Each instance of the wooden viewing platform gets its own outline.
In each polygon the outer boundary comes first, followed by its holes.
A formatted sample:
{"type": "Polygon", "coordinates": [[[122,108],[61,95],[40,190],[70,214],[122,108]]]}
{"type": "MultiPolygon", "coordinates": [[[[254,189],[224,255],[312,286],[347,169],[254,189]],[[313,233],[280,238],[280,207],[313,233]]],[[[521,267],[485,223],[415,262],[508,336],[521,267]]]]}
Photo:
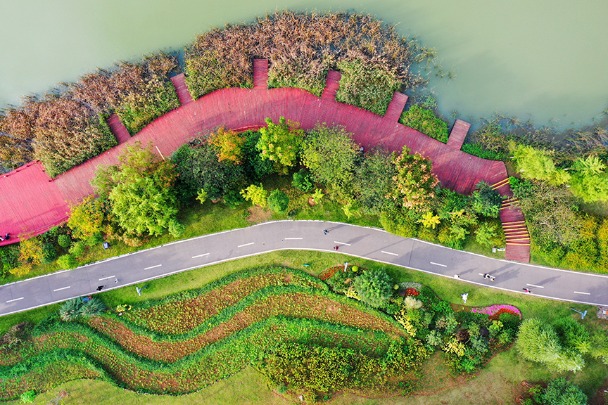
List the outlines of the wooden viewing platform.
{"type": "Polygon", "coordinates": [[[185,75],[182,73],[172,77],[170,79],[176,91],[180,104],[183,105],[188,104],[194,101],[186,85],[185,80],[185,75]]]}
{"type": "Polygon", "coordinates": [[[326,80],[326,84],[321,97],[322,99],[327,100],[335,101],[336,94],[339,88],[339,82],[341,78],[341,73],[337,71],[330,70],[327,75],[326,80]]]}
{"type": "Polygon", "coordinates": [[[268,69],[269,65],[267,59],[254,59],[254,69],[253,80],[254,84],[253,89],[268,89],[268,69]]]}
{"type": "Polygon", "coordinates": [[[454,124],[450,133],[448,140],[447,145],[455,149],[460,150],[463,144],[467,134],[470,128],[470,123],[457,119],[454,124]]]}
{"type": "MultiPolygon", "coordinates": [[[[111,149],[60,175],[52,181],[38,163],[27,165],[0,177],[0,231],[17,235],[23,232],[43,232],[66,219],[68,205],[77,203],[94,192],[89,182],[101,165],[115,165],[127,146],[137,141],[145,145],[150,143],[165,156],[169,156],[182,145],[197,136],[223,126],[228,129],[264,127],[267,116],[276,122],[282,116],[300,123],[304,130],[313,129],[320,121],[332,125],[340,125],[353,134],[353,140],[367,150],[380,145],[390,151],[401,151],[403,146],[408,146],[412,153],[419,153],[433,162],[433,170],[443,186],[464,194],[470,194],[478,182],[484,181],[490,184],[504,183],[508,173],[503,162],[486,160],[465,153],[456,148],[433,139],[411,128],[396,123],[397,112],[405,99],[401,96],[393,98],[394,104],[384,117],[356,107],[334,101],[339,84],[340,72],[329,71],[323,96],[319,98],[304,90],[295,88],[268,89],[264,88],[249,89],[239,88],[220,89],[179,107],[158,118],[141,130],[136,137],[130,137],[111,149]]],[[[506,259],[525,261],[529,260],[529,246],[507,244],[506,259]]],[[[517,208],[501,210],[502,222],[523,220],[523,214],[517,208]]],[[[502,195],[511,196],[508,184],[498,190],[502,195]]],[[[265,65],[258,62],[254,67],[254,76],[265,65]]]]}
{"type": "Polygon", "coordinates": [[[404,109],[408,99],[408,96],[403,93],[399,92],[395,92],[384,116],[385,120],[391,120],[397,123],[404,109]]]}
{"type": "Polygon", "coordinates": [[[117,114],[112,114],[106,121],[112,132],[117,140],[118,144],[121,144],[129,140],[131,136],[129,132],[122,122],[117,114]]]}

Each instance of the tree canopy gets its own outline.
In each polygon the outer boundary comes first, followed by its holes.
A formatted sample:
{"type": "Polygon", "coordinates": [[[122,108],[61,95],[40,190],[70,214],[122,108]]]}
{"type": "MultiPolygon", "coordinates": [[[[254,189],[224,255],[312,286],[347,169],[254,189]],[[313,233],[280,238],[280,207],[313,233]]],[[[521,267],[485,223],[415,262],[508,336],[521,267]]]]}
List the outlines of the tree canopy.
{"type": "Polygon", "coordinates": [[[410,155],[408,147],[404,146],[401,154],[393,156],[393,160],[397,173],[393,178],[395,185],[392,195],[395,200],[399,201],[403,207],[417,211],[426,211],[431,204],[435,196],[435,187],[439,184],[439,180],[432,172],[432,163],[419,154],[410,155]]]}
{"type": "Polygon", "coordinates": [[[275,124],[270,118],[266,118],[267,126],[260,129],[260,137],[257,144],[257,149],[260,151],[262,158],[273,161],[279,173],[286,174],[290,168],[296,165],[297,159],[304,136],[304,131],[300,128],[299,123],[292,121],[287,121],[284,117],[280,117],[279,122],[275,124]]]}

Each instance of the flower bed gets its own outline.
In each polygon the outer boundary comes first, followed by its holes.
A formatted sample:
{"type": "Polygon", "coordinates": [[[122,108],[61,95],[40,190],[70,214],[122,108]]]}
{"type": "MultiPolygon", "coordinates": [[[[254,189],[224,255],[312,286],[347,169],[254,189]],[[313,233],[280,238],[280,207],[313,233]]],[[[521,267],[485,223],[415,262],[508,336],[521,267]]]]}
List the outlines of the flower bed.
{"type": "Polygon", "coordinates": [[[488,315],[492,319],[498,319],[500,314],[507,313],[516,316],[520,318],[522,317],[521,312],[517,307],[511,305],[505,304],[497,304],[489,306],[478,308],[474,308],[470,311],[474,313],[479,313],[488,315]]]}

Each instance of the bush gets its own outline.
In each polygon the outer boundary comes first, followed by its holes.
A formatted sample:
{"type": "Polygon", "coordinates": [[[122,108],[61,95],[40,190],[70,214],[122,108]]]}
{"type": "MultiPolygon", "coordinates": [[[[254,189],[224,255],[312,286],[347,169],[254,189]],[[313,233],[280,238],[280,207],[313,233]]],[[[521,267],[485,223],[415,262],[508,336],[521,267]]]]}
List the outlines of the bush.
{"type": "Polygon", "coordinates": [[[378,270],[368,270],[364,272],[355,279],[353,285],[358,295],[362,301],[375,308],[383,307],[387,305],[392,295],[392,287],[393,283],[389,275],[383,270],[376,269],[378,270]]]}
{"type": "Polygon", "coordinates": [[[57,241],[58,245],[65,249],[69,248],[72,242],[72,240],[70,236],[65,234],[62,234],[57,237],[57,241]]]}
{"type": "Polygon", "coordinates": [[[57,257],[57,251],[53,243],[50,243],[46,242],[48,243],[44,243],[42,247],[43,255],[42,263],[48,264],[53,262],[57,257]]]}
{"type": "Polygon", "coordinates": [[[286,210],[288,206],[289,202],[288,196],[284,192],[279,189],[274,189],[269,195],[267,199],[268,207],[273,211],[278,212],[282,212],[286,210]]]}
{"type": "Polygon", "coordinates": [[[400,121],[402,124],[417,130],[424,134],[441,142],[446,143],[448,139],[448,124],[436,116],[434,112],[419,105],[413,105],[401,115],[400,121]]]}
{"type": "Polygon", "coordinates": [[[579,387],[563,378],[559,378],[550,382],[547,387],[541,395],[541,403],[549,405],[587,405],[587,397],[579,387]]]}
{"type": "Polygon", "coordinates": [[[60,256],[57,260],[57,262],[58,266],[62,269],[71,269],[77,267],[78,263],[78,262],[75,257],[71,254],[67,254],[60,256]]]}
{"type": "Polygon", "coordinates": [[[180,222],[176,220],[171,220],[169,223],[168,230],[171,235],[172,236],[176,238],[182,236],[185,231],[186,227],[180,222]]]}
{"type": "Polygon", "coordinates": [[[75,243],[74,243],[69,250],[69,253],[73,256],[77,258],[83,255],[85,251],[87,246],[85,242],[83,241],[79,241],[75,243]]]}
{"type": "Polygon", "coordinates": [[[36,391],[34,390],[31,390],[24,392],[20,397],[21,402],[24,403],[33,403],[35,399],[36,395],[36,391]]]}
{"type": "Polygon", "coordinates": [[[309,171],[305,169],[301,169],[293,174],[292,181],[292,185],[299,190],[306,193],[312,191],[314,185],[312,179],[312,177],[309,171]]]}
{"type": "Polygon", "coordinates": [[[98,315],[107,309],[105,305],[99,298],[91,298],[86,301],[82,298],[74,298],[63,303],[59,310],[60,319],[65,322],[72,321],[81,317],[88,317],[98,315]]]}

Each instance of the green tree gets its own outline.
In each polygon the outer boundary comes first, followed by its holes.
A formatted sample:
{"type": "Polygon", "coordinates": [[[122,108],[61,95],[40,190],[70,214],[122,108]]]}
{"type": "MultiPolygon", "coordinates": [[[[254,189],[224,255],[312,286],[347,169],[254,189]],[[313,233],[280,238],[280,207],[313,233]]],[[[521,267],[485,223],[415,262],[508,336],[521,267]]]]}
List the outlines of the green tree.
{"type": "Polygon", "coordinates": [[[475,238],[477,243],[485,247],[489,247],[499,245],[497,242],[499,238],[499,230],[497,225],[489,223],[482,223],[478,228],[475,234],[475,238]]]}
{"type": "Polygon", "coordinates": [[[352,135],[341,127],[327,127],[324,123],[311,130],[303,144],[301,157],[302,163],[309,169],[315,180],[329,187],[338,192],[340,196],[345,197],[351,194],[354,169],[359,148],[352,139],[352,135]]]}
{"type": "Polygon", "coordinates": [[[434,215],[432,211],[429,211],[424,214],[420,220],[418,220],[418,223],[421,223],[424,227],[429,228],[435,229],[437,225],[439,225],[441,221],[440,220],[439,216],[435,215],[434,215]]]}
{"type": "Polygon", "coordinates": [[[244,156],[244,151],[243,149],[246,139],[244,135],[235,132],[231,130],[227,130],[223,127],[220,127],[219,129],[210,135],[208,142],[217,149],[217,153],[218,161],[228,160],[236,164],[241,164],[244,156]]]}
{"type": "Polygon", "coordinates": [[[608,173],[605,172],[607,166],[596,156],[591,155],[584,158],[580,158],[576,160],[572,168],[574,172],[570,181],[570,189],[574,195],[580,198],[587,203],[602,201],[608,201],[608,173]]]}
{"type": "Polygon", "coordinates": [[[581,389],[577,386],[564,378],[559,378],[551,381],[543,392],[540,397],[542,404],[553,405],[587,405],[587,397],[581,389]]]}
{"type": "Polygon", "coordinates": [[[559,358],[561,350],[559,339],[557,335],[551,326],[546,324],[539,319],[534,318],[530,318],[523,321],[520,327],[515,345],[516,349],[524,359],[545,364],[552,364],[559,358]]]}
{"type": "Polygon", "coordinates": [[[538,149],[525,145],[516,145],[511,142],[510,147],[518,172],[525,178],[545,181],[552,185],[557,186],[566,183],[570,179],[570,175],[563,170],[556,167],[549,153],[543,150],[538,149]]]}
{"type": "Polygon", "coordinates": [[[543,182],[535,182],[530,189],[521,194],[515,193],[515,197],[519,199],[518,203],[526,217],[526,221],[534,241],[540,246],[549,247],[556,243],[562,246],[567,246],[578,239],[583,225],[582,218],[573,210],[575,203],[571,194],[566,187],[555,187],[543,182]]]}
{"type": "Polygon", "coordinates": [[[362,301],[375,308],[383,307],[387,305],[392,295],[392,281],[389,275],[385,271],[378,269],[365,271],[357,277],[353,283],[353,285],[358,295],[362,301]]]}
{"type": "Polygon", "coordinates": [[[275,124],[270,118],[266,118],[267,126],[260,129],[260,137],[257,144],[257,149],[260,151],[262,158],[274,162],[278,172],[283,174],[287,174],[288,170],[297,163],[297,159],[304,136],[304,131],[300,128],[299,123],[291,121],[287,121],[284,117],[280,117],[279,122],[275,124]]]}
{"type": "Polygon", "coordinates": [[[278,212],[282,212],[286,210],[288,206],[289,202],[288,196],[284,192],[279,189],[274,189],[269,195],[267,199],[268,207],[273,211],[278,212]]]}
{"type": "Polygon", "coordinates": [[[20,235],[21,240],[19,244],[20,251],[19,258],[19,262],[23,265],[29,265],[34,266],[42,263],[44,257],[43,246],[41,239],[37,237],[29,237],[25,235],[20,235]]]}
{"type": "Polygon", "coordinates": [[[258,186],[253,184],[242,190],[241,189],[241,194],[245,200],[250,201],[253,205],[257,205],[263,208],[267,206],[268,193],[261,184],[258,186]]]}
{"type": "Polygon", "coordinates": [[[176,184],[177,193],[181,201],[190,202],[194,200],[201,189],[205,190],[209,199],[216,200],[220,198],[230,191],[239,191],[246,183],[243,166],[235,165],[231,160],[218,161],[215,149],[201,138],[181,147],[172,155],[171,160],[175,165],[179,175],[176,184]]]}
{"type": "Polygon", "coordinates": [[[304,192],[308,192],[312,191],[314,185],[313,182],[312,177],[309,171],[305,169],[301,169],[293,174],[292,181],[292,185],[299,190],[304,192]]]}
{"type": "Polygon", "coordinates": [[[355,173],[353,177],[352,186],[354,194],[354,198],[359,202],[363,211],[373,215],[377,215],[384,211],[391,209],[394,205],[394,201],[387,197],[391,195],[393,188],[393,179],[396,175],[396,169],[391,160],[391,157],[379,151],[366,154],[361,164],[355,167],[355,173]]]}
{"type": "Polygon", "coordinates": [[[482,181],[477,184],[476,188],[471,197],[471,204],[474,212],[483,215],[487,217],[496,218],[499,216],[501,203],[502,203],[502,196],[488,184],[482,181]]]}
{"type": "Polygon", "coordinates": [[[72,235],[77,239],[86,240],[97,234],[101,233],[104,219],[104,209],[102,200],[96,199],[92,196],[88,196],[79,204],[71,208],[70,215],[67,225],[72,231],[72,235]]]}
{"type": "Polygon", "coordinates": [[[108,198],[113,219],[126,234],[136,238],[143,237],[149,235],[156,236],[161,234],[168,229],[170,223],[176,220],[177,208],[177,201],[173,187],[177,175],[174,164],[161,160],[153,153],[151,147],[143,148],[137,143],[127,148],[126,152],[119,158],[120,164],[111,174],[112,183],[108,198]]]}
{"type": "Polygon", "coordinates": [[[408,147],[404,146],[401,154],[393,157],[393,162],[398,173],[393,177],[394,183],[394,189],[391,196],[404,207],[418,212],[425,211],[430,207],[435,196],[435,187],[439,184],[439,180],[432,172],[432,163],[419,154],[410,155],[408,147]]]}

